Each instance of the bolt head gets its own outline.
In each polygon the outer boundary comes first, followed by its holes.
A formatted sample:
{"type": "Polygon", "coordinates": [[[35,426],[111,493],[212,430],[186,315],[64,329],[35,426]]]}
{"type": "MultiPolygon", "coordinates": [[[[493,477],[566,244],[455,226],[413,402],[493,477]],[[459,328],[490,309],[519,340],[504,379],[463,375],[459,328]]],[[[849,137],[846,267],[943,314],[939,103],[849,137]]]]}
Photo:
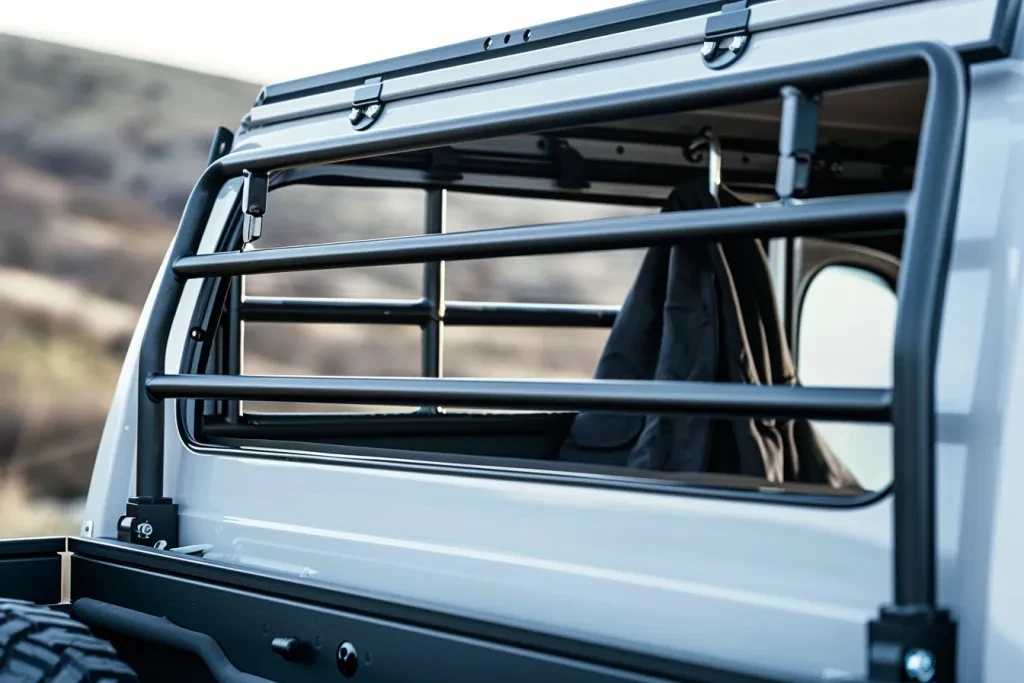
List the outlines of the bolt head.
{"type": "Polygon", "coordinates": [[[717,43],[714,41],[705,41],[702,45],[700,52],[705,57],[710,57],[715,51],[717,47],[717,43]]]}
{"type": "Polygon", "coordinates": [[[350,123],[355,124],[359,122],[363,118],[364,114],[362,110],[357,108],[353,108],[350,112],[349,117],[350,123]]]}
{"type": "Polygon", "coordinates": [[[729,50],[734,53],[738,53],[744,46],[746,42],[746,36],[734,36],[730,41],[728,47],[729,50]]]}
{"type": "Polygon", "coordinates": [[[920,683],[928,683],[933,680],[936,671],[935,669],[936,665],[934,656],[930,652],[920,649],[916,649],[907,653],[904,661],[904,665],[906,672],[911,679],[920,683]]]}
{"type": "Polygon", "coordinates": [[[359,657],[355,647],[351,642],[343,642],[338,648],[336,655],[336,664],[339,671],[344,678],[351,678],[355,676],[359,666],[359,657]]]}

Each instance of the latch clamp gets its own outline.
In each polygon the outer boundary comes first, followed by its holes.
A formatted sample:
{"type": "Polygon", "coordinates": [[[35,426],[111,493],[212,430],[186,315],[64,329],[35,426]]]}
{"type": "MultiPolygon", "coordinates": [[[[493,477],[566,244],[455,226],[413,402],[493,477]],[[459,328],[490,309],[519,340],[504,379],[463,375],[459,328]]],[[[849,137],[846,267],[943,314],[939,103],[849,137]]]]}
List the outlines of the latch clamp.
{"type": "Polygon", "coordinates": [[[269,185],[268,176],[262,173],[255,173],[248,170],[243,170],[242,210],[244,219],[243,228],[243,244],[248,244],[260,238],[262,230],[262,218],[265,214],[267,209],[269,185]]]}
{"type": "Polygon", "coordinates": [[[705,27],[704,40],[701,49],[702,60],[707,67],[716,70],[725,68],[736,62],[745,51],[750,41],[750,35],[748,27],[750,16],[747,0],[739,0],[723,5],[720,13],[708,17],[705,27]]]}
{"type": "Polygon", "coordinates": [[[364,84],[356,89],[353,98],[353,103],[349,118],[351,124],[355,130],[360,131],[367,129],[375,123],[381,115],[384,106],[381,98],[383,85],[381,77],[375,77],[366,80],[364,84]]]}

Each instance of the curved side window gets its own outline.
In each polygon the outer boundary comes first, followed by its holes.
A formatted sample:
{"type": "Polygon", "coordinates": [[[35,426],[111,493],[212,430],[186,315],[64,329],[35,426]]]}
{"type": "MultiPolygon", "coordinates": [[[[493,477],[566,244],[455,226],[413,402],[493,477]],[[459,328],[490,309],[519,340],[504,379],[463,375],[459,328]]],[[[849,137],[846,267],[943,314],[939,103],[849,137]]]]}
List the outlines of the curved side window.
{"type": "MultiPolygon", "coordinates": [[[[881,275],[861,267],[844,264],[833,264],[824,267],[813,276],[800,303],[798,338],[798,366],[801,383],[807,386],[833,386],[887,388],[892,386],[893,345],[897,305],[897,297],[889,283],[881,275]]],[[[886,425],[815,422],[815,427],[831,448],[865,488],[877,490],[886,487],[892,479],[892,426],[886,425]]]]}

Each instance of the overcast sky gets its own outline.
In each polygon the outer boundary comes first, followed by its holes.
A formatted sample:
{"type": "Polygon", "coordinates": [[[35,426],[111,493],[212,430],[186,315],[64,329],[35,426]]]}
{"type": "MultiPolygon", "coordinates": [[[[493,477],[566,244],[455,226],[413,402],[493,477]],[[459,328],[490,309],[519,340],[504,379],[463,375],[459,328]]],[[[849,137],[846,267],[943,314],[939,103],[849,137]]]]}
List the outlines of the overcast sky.
{"type": "Polygon", "coordinates": [[[0,10],[0,32],[26,36],[248,80],[262,84],[337,69],[533,25],[624,4],[630,0],[440,0],[425,2],[421,0],[182,0],[163,4],[137,0],[10,0],[0,10]]]}

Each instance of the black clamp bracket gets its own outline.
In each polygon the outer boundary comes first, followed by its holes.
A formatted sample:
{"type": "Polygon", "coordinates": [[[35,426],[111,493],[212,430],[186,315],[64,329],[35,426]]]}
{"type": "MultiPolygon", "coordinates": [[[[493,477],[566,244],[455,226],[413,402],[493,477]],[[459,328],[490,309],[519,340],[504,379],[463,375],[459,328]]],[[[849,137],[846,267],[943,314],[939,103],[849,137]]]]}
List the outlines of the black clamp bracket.
{"type": "Polygon", "coordinates": [[[381,99],[383,85],[381,77],[374,77],[367,80],[355,90],[352,107],[349,117],[349,121],[355,130],[361,131],[369,128],[378,120],[383,110],[384,105],[381,99]]]}
{"type": "Polygon", "coordinates": [[[586,189],[591,185],[586,176],[586,162],[580,153],[574,149],[564,139],[550,138],[547,141],[547,147],[555,167],[555,179],[558,186],[564,189],[586,189]]]}
{"type": "Polygon", "coordinates": [[[119,541],[139,545],[169,547],[178,547],[178,506],[168,497],[133,497],[128,500],[125,513],[117,521],[117,537],[119,541]]]}
{"type": "Polygon", "coordinates": [[[819,94],[808,95],[794,86],[785,86],[781,89],[782,109],[779,143],[779,156],[775,188],[776,193],[782,201],[806,195],[810,186],[814,157],[817,147],[820,104],[821,99],[819,94]]]}
{"type": "Polygon", "coordinates": [[[928,606],[891,606],[882,608],[879,617],[868,624],[869,649],[868,664],[870,681],[882,681],[928,683],[954,683],[956,675],[956,624],[948,611],[928,606]]]}
{"type": "Polygon", "coordinates": [[[429,179],[437,181],[455,181],[463,178],[457,153],[450,147],[439,147],[429,151],[429,157],[427,172],[429,179]]]}
{"type": "Polygon", "coordinates": [[[248,244],[260,238],[262,230],[262,218],[265,214],[267,209],[269,185],[268,176],[262,173],[255,173],[247,170],[243,170],[242,208],[244,221],[243,226],[243,244],[248,244]]]}
{"type": "Polygon", "coordinates": [[[751,36],[748,28],[751,11],[748,6],[748,0],[739,0],[723,5],[720,13],[708,17],[705,27],[704,40],[700,52],[705,66],[716,70],[725,68],[736,62],[744,53],[749,44],[751,36]]]}

